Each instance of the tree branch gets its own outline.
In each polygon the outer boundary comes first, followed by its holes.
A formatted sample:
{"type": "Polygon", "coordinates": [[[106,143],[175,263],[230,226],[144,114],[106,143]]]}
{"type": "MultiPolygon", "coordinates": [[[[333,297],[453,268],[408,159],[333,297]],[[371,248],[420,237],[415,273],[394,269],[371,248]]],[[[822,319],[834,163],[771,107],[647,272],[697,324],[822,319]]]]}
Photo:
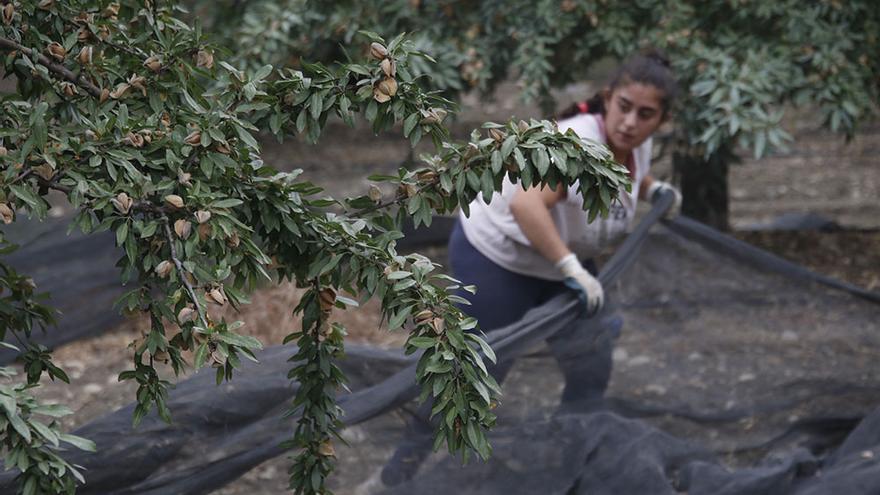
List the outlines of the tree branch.
{"type": "Polygon", "coordinates": [[[164,229],[166,237],[170,247],[172,260],[176,267],[179,279],[186,289],[195,307],[201,321],[207,331],[208,325],[207,319],[192,286],[186,278],[184,269],[181,262],[178,257],[173,237],[170,226],[170,219],[163,213],[162,218],[164,222],[164,229]]]}
{"type": "Polygon", "coordinates": [[[100,98],[101,92],[101,88],[84,79],[81,74],[76,74],[62,65],[51,61],[48,57],[22,45],[14,41],[4,38],[0,38],[0,48],[10,51],[16,50],[36,58],[37,62],[46,67],[52,72],[64,79],[84,89],[91,95],[96,98],[100,98]]]}
{"type": "Polygon", "coordinates": [[[25,179],[33,173],[33,169],[29,169],[25,171],[19,175],[14,178],[8,185],[13,185],[25,179]]]}

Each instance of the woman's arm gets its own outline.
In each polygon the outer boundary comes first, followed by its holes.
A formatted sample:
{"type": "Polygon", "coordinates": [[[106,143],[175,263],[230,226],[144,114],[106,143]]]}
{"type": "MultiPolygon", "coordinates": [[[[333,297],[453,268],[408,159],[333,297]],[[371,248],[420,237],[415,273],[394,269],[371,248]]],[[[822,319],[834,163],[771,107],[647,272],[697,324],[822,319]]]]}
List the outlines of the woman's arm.
{"type": "Polygon", "coordinates": [[[560,201],[566,198],[567,190],[564,186],[556,189],[544,188],[534,188],[516,191],[511,201],[510,208],[514,218],[530,243],[539,253],[552,262],[564,277],[566,285],[576,291],[580,300],[590,315],[594,314],[602,307],[604,299],[604,291],[600,282],[584,268],[563,241],[550,214],[550,208],[560,201]]]}
{"type": "Polygon", "coordinates": [[[652,199],[647,196],[651,186],[656,180],[650,175],[646,175],[642,180],[639,188],[639,192],[638,196],[640,200],[650,201],[652,199]]]}
{"type": "Polygon", "coordinates": [[[515,192],[510,204],[510,208],[514,218],[531,245],[542,255],[550,261],[555,263],[572,252],[563,241],[550,214],[550,208],[566,197],[567,191],[564,187],[559,187],[555,190],[548,187],[540,188],[536,187],[525,190],[520,189],[515,192]]]}

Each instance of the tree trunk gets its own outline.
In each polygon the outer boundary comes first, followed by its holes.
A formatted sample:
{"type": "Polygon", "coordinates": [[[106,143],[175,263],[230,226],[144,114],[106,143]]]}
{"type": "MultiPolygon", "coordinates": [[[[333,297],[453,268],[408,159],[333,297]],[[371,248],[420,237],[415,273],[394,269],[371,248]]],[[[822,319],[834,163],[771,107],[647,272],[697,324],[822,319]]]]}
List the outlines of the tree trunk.
{"type": "Polygon", "coordinates": [[[699,156],[694,156],[679,152],[673,153],[673,166],[676,174],[680,178],[681,190],[683,197],[682,214],[722,231],[729,231],[729,214],[728,171],[730,163],[736,161],[736,156],[728,149],[722,149],[707,158],[699,156]]]}

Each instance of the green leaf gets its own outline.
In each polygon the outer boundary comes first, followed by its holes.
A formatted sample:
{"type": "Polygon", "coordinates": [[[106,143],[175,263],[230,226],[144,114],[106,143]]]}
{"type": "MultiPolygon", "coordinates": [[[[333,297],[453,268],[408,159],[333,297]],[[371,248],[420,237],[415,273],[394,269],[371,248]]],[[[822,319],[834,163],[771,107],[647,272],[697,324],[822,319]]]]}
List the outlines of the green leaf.
{"type": "Polygon", "coordinates": [[[420,349],[425,349],[433,347],[437,344],[437,340],[431,337],[421,336],[417,337],[411,337],[406,343],[420,349]]]}
{"type": "Polygon", "coordinates": [[[7,419],[16,431],[23,437],[25,441],[29,443],[32,441],[31,436],[30,430],[27,425],[24,421],[19,415],[15,414],[10,414],[12,415],[7,415],[7,419]]]}
{"type": "Polygon", "coordinates": [[[535,166],[540,176],[543,178],[545,177],[549,168],[549,160],[546,151],[543,149],[537,148],[532,150],[531,155],[532,162],[535,166]]]}
{"type": "Polygon", "coordinates": [[[322,98],[320,94],[316,92],[311,95],[309,103],[310,114],[313,120],[317,121],[321,114],[323,109],[323,102],[322,98]]]}
{"type": "Polygon", "coordinates": [[[399,328],[410,314],[412,310],[412,306],[406,306],[401,310],[391,315],[388,321],[388,326],[389,330],[393,330],[399,328]]]}
{"type": "Polygon", "coordinates": [[[184,100],[197,114],[203,114],[207,111],[203,107],[194,100],[185,89],[180,89],[183,96],[184,100]]]}
{"type": "Polygon", "coordinates": [[[307,112],[304,108],[299,114],[296,120],[295,125],[298,132],[302,132],[306,126],[307,120],[307,112]]]}
{"type": "Polygon", "coordinates": [[[124,104],[120,104],[118,108],[117,117],[117,127],[122,130],[125,130],[127,127],[127,123],[129,116],[128,110],[128,106],[124,104]]]}
{"type": "Polygon", "coordinates": [[[493,177],[489,169],[484,169],[481,175],[480,180],[480,189],[482,193],[483,199],[486,203],[490,202],[494,192],[494,182],[493,177]]]}
{"type": "Polygon", "coordinates": [[[0,405],[6,412],[7,417],[16,414],[17,403],[15,398],[0,392],[0,405]]]}
{"type": "Polygon", "coordinates": [[[68,443],[82,450],[89,452],[96,452],[96,444],[92,441],[88,439],[75,435],[69,434],[60,434],[59,437],[61,441],[68,443]]]}
{"type": "Polygon", "coordinates": [[[119,227],[116,232],[116,245],[119,246],[123,245],[128,235],[129,227],[129,221],[124,221],[119,227]]]}
{"type": "Polygon", "coordinates": [[[482,350],[484,354],[492,363],[496,363],[496,356],[493,349],[491,347],[486,341],[479,336],[467,333],[469,334],[465,334],[469,339],[475,342],[479,345],[482,350]]]}
{"type": "Polygon", "coordinates": [[[200,369],[204,364],[206,360],[207,356],[208,347],[207,343],[203,343],[198,347],[194,356],[194,363],[193,365],[195,369],[200,369]]]}
{"type": "Polygon", "coordinates": [[[503,165],[502,154],[499,150],[494,150],[491,155],[491,167],[492,173],[497,175],[501,170],[503,165]]]}
{"type": "Polygon", "coordinates": [[[398,292],[404,290],[417,284],[416,280],[412,279],[407,279],[409,280],[404,280],[399,282],[393,286],[393,289],[398,292]]]}
{"type": "Polygon", "coordinates": [[[10,185],[9,187],[12,191],[14,195],[23,201],[29,206],[36,211],[42,210],[42,200],[31,189],[18,185],[10,185]]]}
{"type": "Polygon", "coordinates": [[[234,126],[239,137],[249,146],[253,149],[257,150],[259,147],[257,142],[253,136],[246,130],[242,127],[238,126],[234,126]]]}
{"type": "Polygon", "coordinates": [[[404,120],[403,129],[404,137],[409,137],[413,129],[418,123],[420,119],[420,114],[416,112],[411,114],[404,120]]]}
{"type": "MultiPolygon", "coordinates": [[[[243,86],[242,91],[247,101],[251,101],[255,96],[257,91],[255,86],[253,82],[249,82],[243,86]]],[[[243,106],[237,110],[243,111],[243,106]]]]}
{"type": "Polygon", "coordinates": [[[526,169],[526,162],[524,156],[518,147],[514,148],[513,152],[515,160],[521,172],[526,169]]]}
{"type": "Polygon", "coordinates": [[[251,349],[262,349],[262,344],[256,337],[240,335],[229,332],[222,332],[215,334],[217,338],[224,342],[240,347],[251,349]]]}
{"type": "Polygon", "coordinates": [[[514,148],[516,146],[517,140],[515,135],[510,135],[512,136],[507,137],[503,143],[500,151],[503,159],[507,159],[514,148]]]}
{"type": "Polygon", "coordinates": [[[25,483],[22,490],[22,495],[35,495],[37,488],[38,478],[34,476],[30,476],[25,483]]]}
{"type": "Polygon", "coordinates": [[[242,200],[235,198],[228,198],[224,199],[211,202],[210,205],[211,208],[229,208],[241,205],[243,202],[242,200]]]}
{"type": "Polygon", "coordinates": [[[50,428],[41,422],[30,420],[30,426],[39,434],[45,439],[53,445],[57,447],[59,442],[59,438],[57,434],[50,428]]]}
{"type": "Polygon", "coordinates": [[[320,493],[320,489],[322,484],[323,478],[319,468],[316,464],[312,469],[310,477],[310,481],[312,489],[314,493],[320,493]]]}
{"type": "Polygon", "coordinates": [[[63,417],[72,414],[71,409],[61,404],[42,404],[32,409],[35,414],[39,414],[48,416],[56,418],[63,417]]]}

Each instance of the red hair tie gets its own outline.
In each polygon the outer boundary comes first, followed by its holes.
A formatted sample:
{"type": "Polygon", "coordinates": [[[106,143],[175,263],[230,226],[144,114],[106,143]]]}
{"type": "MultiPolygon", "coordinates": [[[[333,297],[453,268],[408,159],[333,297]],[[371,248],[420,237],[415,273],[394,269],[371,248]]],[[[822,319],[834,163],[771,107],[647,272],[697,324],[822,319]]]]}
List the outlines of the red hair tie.
{"type": "Polygon", "coordinates": [[[577,102],[577,107],[580,113],[588,113],[589,107],[587,102],[577,102]]]}

